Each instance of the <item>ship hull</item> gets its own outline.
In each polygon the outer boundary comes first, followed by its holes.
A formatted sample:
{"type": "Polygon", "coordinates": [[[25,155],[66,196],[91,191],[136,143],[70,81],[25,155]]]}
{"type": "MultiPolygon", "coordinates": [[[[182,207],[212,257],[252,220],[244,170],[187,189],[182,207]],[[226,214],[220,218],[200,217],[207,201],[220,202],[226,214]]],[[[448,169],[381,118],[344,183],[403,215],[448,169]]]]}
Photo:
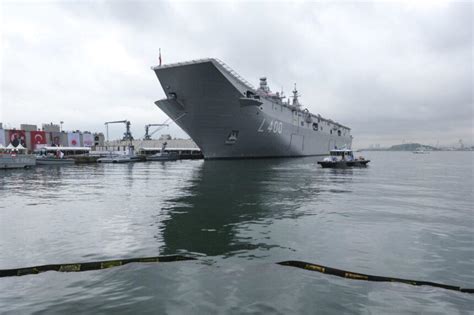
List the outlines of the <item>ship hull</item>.
{"type": "Polygon", "coordinates": [[[154,103],[178,124],[198,145],[206,159],[231,158],[294,157],[300,156],[325,155],[336,146],[351,146],[352,139],[346,128],[343,134],[338,135],[334,127],[324,121],[317,121],[318,127],[316,131],[313,122],[317,120],[315,116],[310,123],[303,112],[263,98],[257,102],[247,101],[244,96],[249,87],[229,73],[213,60],[170,67],[159,67],[153,68],[168,98],[154,103]]]}

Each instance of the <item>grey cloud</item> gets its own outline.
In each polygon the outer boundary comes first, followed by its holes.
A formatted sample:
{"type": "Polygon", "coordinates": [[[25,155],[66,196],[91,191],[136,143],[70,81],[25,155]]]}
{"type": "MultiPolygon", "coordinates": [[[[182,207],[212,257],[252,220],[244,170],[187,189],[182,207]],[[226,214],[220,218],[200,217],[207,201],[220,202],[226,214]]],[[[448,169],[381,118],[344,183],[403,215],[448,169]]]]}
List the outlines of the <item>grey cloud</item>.
{"type": "Polygon", "coordinates": [[[289,95],[295,81],[303,96],[302,100],[310,110],[352,127],[356,144],[363,146],[375,141],[390,144],[411,137],[418,140],[456,142],[457,138],[472,139],[473,98],[472,65],[473,42],[472,37],[472,4],[468,2],[454,2],[438,5],[412,6],[408,3],[322,3],[249,2],[226,4],[215,2],[87,1],[44,4],[49,10],[27,10],[11,4],[2,8],[7,22],[29,21],[44,30],[42,41],[36,42],[29,37],[2,31],[2,39],[9,44],[2,60],[2,91],[3,120],[19,123],[37,119],[31,114],[18,115],[10,109],[12,104],[34,111],[33,103],[47,106],[47,114],[40,117],[64,116],[79,129],[86,123],[101,129],[104,120],[130,118],[137,134],[142,134],[142,125],[151,120],[162,121],[166,118],[152,103],[164,95],[149,66],[157,63],[158,47],[162,48],[164,63],[207,57],[218,57],[230,65],[248,80],[256,84],[260,76],[267,76],[273,90],[283,88],[289,95]],[[117,64],[92,60],[104,49],[117,64]],[[25,60],[31,60],[35,67],[25,66],[25,60]]]}

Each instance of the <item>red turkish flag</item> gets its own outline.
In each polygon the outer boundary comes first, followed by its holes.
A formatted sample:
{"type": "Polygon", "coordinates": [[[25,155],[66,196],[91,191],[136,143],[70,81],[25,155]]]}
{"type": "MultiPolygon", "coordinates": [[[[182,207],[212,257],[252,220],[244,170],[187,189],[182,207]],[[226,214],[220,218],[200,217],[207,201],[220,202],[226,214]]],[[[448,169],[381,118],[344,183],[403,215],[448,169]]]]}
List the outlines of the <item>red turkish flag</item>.
{"type": "Polygon", "coordinates": [[[37,145],[43,145],[47,143],[46,140],[46,133],[43,131],[31,131],[30,134],[32,147],[36,149],[37,145]]]}

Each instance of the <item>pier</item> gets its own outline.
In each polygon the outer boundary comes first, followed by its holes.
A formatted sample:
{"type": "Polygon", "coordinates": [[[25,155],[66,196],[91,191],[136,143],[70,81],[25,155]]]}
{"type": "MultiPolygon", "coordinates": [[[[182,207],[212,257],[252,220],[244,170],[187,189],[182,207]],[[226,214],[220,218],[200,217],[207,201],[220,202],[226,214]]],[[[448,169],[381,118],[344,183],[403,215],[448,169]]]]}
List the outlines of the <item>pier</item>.
{"type": "Polygon", "coordinates": [[[190,139],[174,139],[169,135],[163,135],[158,139],[151,139],[152,133],[146,135],[143,140],[134,140],[128,128],[127,136],[120,140],[106,141],[104,134],[100,132],[78,131],[63,131],[61,125],[51,123],[42,125],[39,129],[37,125],[21,124],[20,129],[12,128],[4,128],[0,123],[0,154],[1,159],[0,168],[4,169],[15,168],[25,168],[37,165],[36,160],[47,158],[61,158],[74,160],[74,164],[86,164],[97,163],[100,158],[115,156],[123,157],[129,155],[134,157],[129,162],[137,162],[146,161],[148,156],[156,154],[172,154],[181,160],[188,159],[203,159],[202,152],[195,142],[190,139]]]}

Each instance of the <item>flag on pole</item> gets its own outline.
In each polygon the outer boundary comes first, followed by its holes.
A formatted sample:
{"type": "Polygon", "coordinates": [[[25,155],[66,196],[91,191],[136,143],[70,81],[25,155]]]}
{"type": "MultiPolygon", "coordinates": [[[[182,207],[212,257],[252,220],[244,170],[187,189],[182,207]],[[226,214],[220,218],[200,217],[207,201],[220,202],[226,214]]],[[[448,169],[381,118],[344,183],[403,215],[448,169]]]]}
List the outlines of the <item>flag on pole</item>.
{"type": "Polygon", "coordinates": [[[163,65],[162,64],[161,51],[161,47],[159,50],[159,66],[163,65]]]}
{"type": "Polygon", "coordinates": [[[43,131],[31,131],[30,134],[31,144],[33,149],[37,149],[45,146],[47,142],[46,139],[46,133],[43,131]]]}

